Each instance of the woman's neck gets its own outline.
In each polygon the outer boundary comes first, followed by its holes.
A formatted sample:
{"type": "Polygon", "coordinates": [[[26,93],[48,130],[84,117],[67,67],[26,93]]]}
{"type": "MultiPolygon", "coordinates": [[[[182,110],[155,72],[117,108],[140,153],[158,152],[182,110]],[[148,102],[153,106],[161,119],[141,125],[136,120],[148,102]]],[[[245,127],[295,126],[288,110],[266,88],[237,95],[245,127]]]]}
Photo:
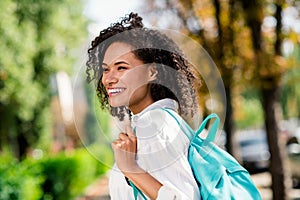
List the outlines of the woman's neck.
{"type": "Polygon", "coordinates": [[[143,99],[143,103],[142,101],[141,103],[129,106],[130,111],[131,111],[134,115],[139,113],[142,112],[142,111],[153,103],[154,103],[154,100],[152,98],[148,98],[144,100],[143,99]]]}

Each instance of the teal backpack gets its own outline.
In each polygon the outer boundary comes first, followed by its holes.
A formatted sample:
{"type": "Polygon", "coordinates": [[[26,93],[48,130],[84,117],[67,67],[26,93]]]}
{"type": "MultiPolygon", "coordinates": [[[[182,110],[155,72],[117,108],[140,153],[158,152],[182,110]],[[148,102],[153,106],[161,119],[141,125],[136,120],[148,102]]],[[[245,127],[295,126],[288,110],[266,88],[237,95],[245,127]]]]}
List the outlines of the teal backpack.
{"type": "MultiPolygon", "coordinates": [[[[259,192],[255,186],[248,171],[243,167],[228,153],[213,143],[215,138],[220,120],[218,116],[214,113],[206,117],[196,132],[175,112],[173,110],[162,108],[164,110],[172,116],[177,122],[181,129],[191,141],[188,151],[188,160],[197,182],[199,186],[200,195],[202,200],[231,200],[235,199],[252,200],[260,200],[262,199],[259,192]],[[206,138],[204,139],[198,137],[205,128],[207,123],[210,119],[215,119],[206,138]]],[[[129,182],[133,189],[134,197],[137,200],[139,193],[143,199],[147,199],[143,193],[131,182],[129,182]]]]}

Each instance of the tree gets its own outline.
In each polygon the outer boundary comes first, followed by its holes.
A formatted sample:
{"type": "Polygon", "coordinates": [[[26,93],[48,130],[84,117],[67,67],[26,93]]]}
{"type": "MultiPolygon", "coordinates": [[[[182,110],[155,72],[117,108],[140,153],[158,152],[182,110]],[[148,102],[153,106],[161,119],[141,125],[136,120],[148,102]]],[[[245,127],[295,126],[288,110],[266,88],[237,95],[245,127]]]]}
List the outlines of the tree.
{"type": "Polygon", "coordinates": [[[51,116],[49,112],[49,105],[51,97],[50,82],[50,76],[58,70],[64,70],[70,73],[75,60],[75,57],[72,51],[81,44],[86,28],[86,22],[82,16],[82,4],[74,0],[66,0],[62,1],[56,0],[49,1],[39,0],[4,0],[0,2],[1,16],[0,26],[1,39],[0,50],[2,52],[0,56],[0,112],[1,116],[0,127],[0,150],[4,148],[8,148],[14,151],[17,157],[23,158],[28,150],[37,142],[40,136],[51,132],[51,116]]]}
{"type": "Polygon", "coordinates": [[[284,144],[279,134],[278,120],[277,116],[279,107],[279,95],[280,83],[282,75],[286,69],[283,63],[282,53],[281,49],[282,43],[282,15],[283,1],[277,1],[273,4],[276,8],[275,15],[276,22],[277,22],[275,30],[275,42],[269,44],[264,35],[262,30],[263,12],[263,6],[261,1],[253,0],[243,0],[242,5],[244,9],[246,21],[252,33],[252,43],[254,54],[254,59],[255,65],[254,72],[261,94],[261,99],[264,111],[265,125],[269,147],[271,155],[270,170],[272,178],[272,183],[273,199],[288,199],[288,191],[290,188],[290,176],[286,161],[287,157],[284,144]],[[271,45],[272,49],[268,51],[267,45],[271,45]]]}

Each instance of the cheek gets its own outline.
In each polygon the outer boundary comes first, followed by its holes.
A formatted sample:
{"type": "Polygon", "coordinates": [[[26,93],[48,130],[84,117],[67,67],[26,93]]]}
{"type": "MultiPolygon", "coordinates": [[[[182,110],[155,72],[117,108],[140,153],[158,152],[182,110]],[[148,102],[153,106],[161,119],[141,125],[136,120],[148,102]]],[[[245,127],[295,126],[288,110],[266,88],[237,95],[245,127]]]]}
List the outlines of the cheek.
{"type": "Polygon", "coordinates": [[[145,76],[138,76],[140,77],[135,76],[137,77],[133,77],[127,81],[129,82],[127,83],[131,84],[129,85],[131,89],[131,90],[135,91],[133,90],[139,90],[137,89],[142,88],[146,86],[147,84],[148,86],[148,82],[145,76]]]}
{"type": "Polygon", "coordinates": [[[135,70],[134,73],[130,72],[126,74],[121,78],[128,83],[137,87],[140,87],[148,83],[149,81],[148,72],[145,70],[135,70]]]}

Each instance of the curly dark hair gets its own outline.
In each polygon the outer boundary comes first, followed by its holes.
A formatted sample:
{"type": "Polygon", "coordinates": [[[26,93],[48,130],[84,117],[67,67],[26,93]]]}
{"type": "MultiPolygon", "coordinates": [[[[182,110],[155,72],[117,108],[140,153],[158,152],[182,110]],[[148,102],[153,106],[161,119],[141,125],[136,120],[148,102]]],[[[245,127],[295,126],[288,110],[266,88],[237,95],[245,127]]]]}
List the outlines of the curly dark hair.
{"type": "Polygon", "coordinates": [[[198,104],[196,92],[201,85],[201,83],[196,71],[193,66],[185,57],[176,43],[163,33],[157,30],[145,28],[142,22],[142,18],[135,13],[130,13],[130,14],[121,19],[121,21],[113,24],[109,27],[101,31],[99,35],[91,42],[91,46],[88,50],[88,57],[86,73],[87,73],[87,82],[95,81],[96,90],[102,109],[107,108],[113,116],[117,116],[121,120],[123,120],[124,116],[131,112],[125,107],[110,107],[108,100],[108,95],[104,86],[101,81],[102,77],[102,63],[106,49],[114,42],[125,42],[133,47],[132,51],[136,57],[145,63],[153,64],[154,63],[158,72],[157,79],[153,82],[151,82],[151,88],[150,90],[153,100],[156,101],[166,98],[170,98],[176,100],[179,104],[181,115],[188,117],[193,115],[196,109],[195,108],[198,104]]]}

